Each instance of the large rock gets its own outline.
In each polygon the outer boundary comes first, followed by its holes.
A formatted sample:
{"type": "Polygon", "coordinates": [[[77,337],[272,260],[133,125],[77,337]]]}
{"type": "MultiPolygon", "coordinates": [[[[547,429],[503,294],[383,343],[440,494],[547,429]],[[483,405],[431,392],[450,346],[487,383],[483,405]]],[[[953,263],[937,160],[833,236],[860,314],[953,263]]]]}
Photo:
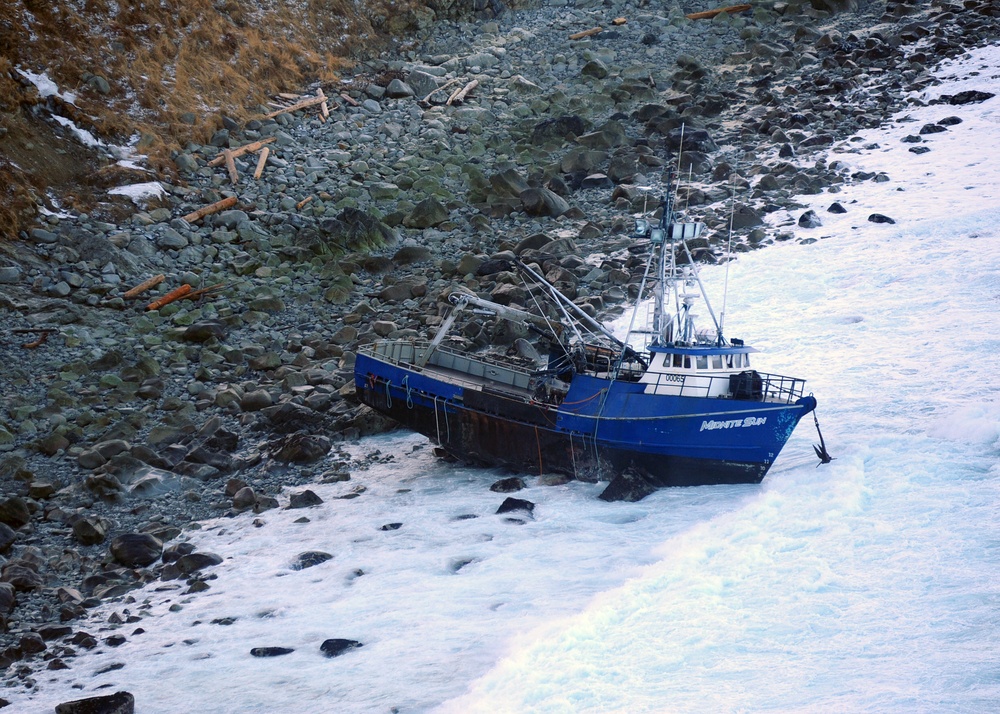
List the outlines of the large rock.
{"type": "Polygon", "coordinates": [[[0,553],[6,553],[15,542],[17,538],[15,530],[5,523],[0,523],[0,553]]]}
{"type": "Polygon", "coordinates": [[[103,542],[106,537],[109,524],[107,520],[99,517],[91,516],[81,518],[73,523],[72,530],[73,536],[76,541],[84,545],[95,545],[103,542]]]}
{"type": "Polygon", "coordinates": [[[299,509],[320,505],[324,502],[316,493],[308,489],[291,495],[288,509],[299,509]]]}
{"type": "Polygon", "coordinates": [[[0,582],[0,615],[5,615],[12,612],[16,604],[15,587],[10,583],[4,582],[0,582]]]}
{"type": "Polygon", "coordinates": [[[719,149],[707,131],[688,127],[671,129],[666,136],[666,146],[673,151],[683,151],[695,150],[706,153],[711,153],[719,149]]]}
{"type": "Polygon", "coordinates": [[[323,654],[330,658],[339,656],[351,650],[362,647],[363,643],[354,640],[334,638],[325,640],[321,645],[320,649],[323,654]]]}
{"type": "Polygon", "coordinates": [[[222,563],[223,559],[214,553],[192,552],[177,559],[174,564],[182,574],[187,575],[201,570],[207,567],[211,567],[222,563]]]}
{"type": "Polygon", "coordinates": [[[449,213],[447,209],[440,201],[432,197],[423,200],[414,207],[404,218],[403,223],[406,227],[411,228],[423,229],[436,226],[446,221],[449,217],[449,213]]]}
{"type": "Polygon", "coordinates": [[[129,568],[144,567],[152,564],[160,558],[163,550],[163,544],[159,539],[147,533],[128,533],[117,536],[113,539],[110,547],[110,551],[114,559],[119,563],[129,568]]]}
{"type": "Polygon", "coordinates": [[[522,512],[532,516],[535,507],[535,503],[525,500],[512,497],[507,497],[497,509],[496,514],[501,514],[515,512],[522,512]]]}
{"type": "Polygon", "coordinates": [[[272,446],[272,455],[280,461],[295,463],[310,463],[320,460],[329,452],[332,446],[330,439],[325,436],[297,433],[278,440],[272,446]]]}
{"type": "Polygon", "coordinates": [[[27,524],[30,520],[30,512],[24,500],[19,497],[15,496],[0,502],[0,522],[9,526],[15,530],[27,524]]]}
{"type": "Polygon", "coordinates": [[[135,708],[134,696],[130,693],[125,691],[120,691],[114,694],[75,700],[57,705],[55,709],[55,714],[134,714],[135,708]]]}
{"type": "Polygon", "coordinates": [[[306,569],[315,566],[332,559],[334,555],[320,551],[307,551],[298,555],[295,561],[292,565],[292,569],[297,571],[306,569]]]}
{"type": "Polygon", "coordinates": [[[545,188],[529,188],[520,194],[521,205],[527,214],[535,216],[542,216],[557,217],[568,211],[570,207],[567,201],[550,190],[545,188]]]}
{"type": "Polygon", "coordinates": [[[544,120],[535,126],[532,133],[532,143],[540,144],[550,140],[565,140],[571,136],[580,136],[587,130],[583,119],[576,115],[564,115],[557,118],[544,120]]]}
{"type": "Polygon", "coordinates": [[[272,647],[260,647],[252,648],[250,651],[251,656],[262,658],[282,656],[294,652],[293,648],[270,646],[272,647]]]}
{"type": "Polygon", "coordinates": [[[529,188],[527,181],[517,170],[510,168],[499,172],[491,176],[489,180],[495,195],[502,197],[518,197],[521,193],[529,188]]]}
{"type": "Polygon", "coordinates": [[[599,497],[602,500],[610,502],[618,501],[635,502],[644,498],[656,490],[648,478],[633,470],[627,470],[614,477],[599,497]]]}
{"type": "Polygon", "coordinates": [[[361,210],[349,207],[344,209],[338,217],[320,221],[317,225],[301,229],[295,237],[295,244],[318,255],[335,255],[356,250],[365,252],[380,248],[397,240],[396,232],[377,218],[361,210]]]}
{"type": "Polygon", "coordinates": [[[501,479],[491,485],[490,490],[499,493],[509,493],[518,491],[524,489],[526,486],[523,480],[519,477],[510,477],[508,478],[501,479]]]}

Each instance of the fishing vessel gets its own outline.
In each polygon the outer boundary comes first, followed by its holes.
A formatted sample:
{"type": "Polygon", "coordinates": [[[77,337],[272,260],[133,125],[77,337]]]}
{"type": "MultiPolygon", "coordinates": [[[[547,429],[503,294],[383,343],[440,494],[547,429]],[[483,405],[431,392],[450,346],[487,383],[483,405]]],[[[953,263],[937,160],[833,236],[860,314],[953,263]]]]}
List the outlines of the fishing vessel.
{"type": "MultiPolygon", "coordinates": [[[[451,310],[432,341],[404,339],[375,341],[358,350],[355,368],[356,393],[362,402],[425,436],[453,456],[468,463],[506,467],[522,473],[560,473],[588,481],[611,479],[627,471],[656,487],[760,483],[801,419],[816,409],[816,399],[805,391],[805,380],[758,371],[750,362],[756,350],[741,340],[724,337],[722,319],[712,310],[688,242],[703,234],[704,223],[678,221],[672,191],[661,200],[658,219],[649,215],[636,219],[633,249],[649,253],[627,335],[619,337],[544,278],[545,264],[516,262],[532,307],[503,305],[463,291],[450,294],[451,310]],[[471,353],[448,344],[447,335],[458,316],[469,310],[518,323],[541,337],[546,357],[527,363],[503,355],[471,353]],[[706,306],[713,327],[699,330],[695,324],[695,304],[706,306]]],[[[822,461],[830,460],[824,446],[816,450],[822,461]]]]}

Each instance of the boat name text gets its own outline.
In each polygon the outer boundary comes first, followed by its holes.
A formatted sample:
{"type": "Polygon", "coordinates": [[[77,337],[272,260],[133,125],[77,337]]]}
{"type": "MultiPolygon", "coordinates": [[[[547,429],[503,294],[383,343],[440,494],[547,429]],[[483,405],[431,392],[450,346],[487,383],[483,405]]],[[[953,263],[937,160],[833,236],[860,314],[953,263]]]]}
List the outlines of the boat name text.
{"type": "Polygon", "coordinates": [[[750,417],[745,417],[747,418],[722,421],[710,420],[703,421],[699,431],[759,426],[766,423],[766,417],[750,417]]]}

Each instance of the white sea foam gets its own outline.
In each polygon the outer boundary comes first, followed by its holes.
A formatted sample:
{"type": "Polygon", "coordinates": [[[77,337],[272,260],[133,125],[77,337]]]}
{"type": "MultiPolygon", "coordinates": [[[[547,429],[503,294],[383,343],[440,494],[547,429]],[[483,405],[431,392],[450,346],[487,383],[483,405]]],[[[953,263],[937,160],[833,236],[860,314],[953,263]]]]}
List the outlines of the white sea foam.
{"type": "MultiPolygon", "coordinates": [[[[397,455],[344,483],[314,487],[326,503],[304,511],[276,511],[213,522],[190,536],[198,548],[225,556],[208,592],[194,596],[148,588],[126,607],[145,616],[126,644],[72,659],[70,671],[41,672],[33,709],[119,687],[134,692],[143,712],[401,711],[488,712],[986,712],[1000,708],[997,607],[1000,603],[1000,486],[997,372],[1000,364],[1000,230],[997,98],[975,106],[914,108],[915,122],[867,134],[864,142],[881,148],[833,156],[860,168],[887,171],[890,183],[853,185],[840,193],[808,197],[825,225],[796,234],[822,238],[812,245],[783,244],[743,256],[731,266],[728,332],[764,349],[758,368],[808,378],[833,463],[816,469],[813,425],[804,421],[761,486],[664,490],[634,505],[596,500],[602,485],[535,486],[518,495],[537,504],[535,517],[517,525],[493,514],[503,497],[484,488],[500,474],[439,464],[420,437],[396,434],[367,440],[357,448],[397,455]],[[950,114],[964,121],[926,140],[932,152],[915,156],[899,138],[950,114]],[[319,643],[333,637],[357,639],[365,646],[334,660],[321,657],[319,643]],[[301,572],[290,569],[297,554],[309,550],[327,551],[334,559],[301,572]],[[295,653],[272,659],[254,659],[248,652],[258,646],[291,646],[295,653]],[[895,225],[868,223],[872,211],[894,217],[895,225]],[[358,499],[338,500],[358,483],[368,488],[358,499]],[[849,210],[839,217],[824,210],[835,199],[849,210]],[[97,674],[116,662],[125,668],[97,674]]],[[[992,47],[968,61],[993,67],[960,87],[986,89],[1000,58],[992,47]]],[[[81,626],[96,633],[110,608],[81,626]]],[[[709,285],[721,282],[721,267],[704,272],[709,285]]],[[[22,694],[4,695],[27,707],[22,694]]]]}

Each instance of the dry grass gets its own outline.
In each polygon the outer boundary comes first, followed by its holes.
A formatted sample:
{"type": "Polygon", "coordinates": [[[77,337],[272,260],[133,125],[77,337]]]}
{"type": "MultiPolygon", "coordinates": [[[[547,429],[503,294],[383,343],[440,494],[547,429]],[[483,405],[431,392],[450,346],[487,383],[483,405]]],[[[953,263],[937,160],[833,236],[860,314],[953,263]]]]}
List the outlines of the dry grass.
{"type": "MultiPolygon", "coordinates": [[[[203,144],[220,125],[223,114],[242,121],[256,115],[256,107],[278,92],[299,90],[316,81],[332,83],[350,63],[347,58],[360,49],[376,51],[387,41],[382,25],[388,16],[397,20],[425,4],[424,0],[374,0],[358,3],[348,0],[187,0],[169,3],[129,0],[0,0],[0,128],[25,121],[25,109],[38,100],[36,92],[19,79],[14,68],[47,73],[62,89],[76,93],[74,120],[99,136],[121,144],[137,134],[143,136],[143,149],[157,168],[169,169],[170,152],[192,140],[203,144]],[[106,79],[111,91],[102,95],[93,76],[106,79]]],[[[44,177],[26,177],[9,155],[4,138],[0,138],[0,238],[16,235],[31,204],[29,186],[46,185],[44,177]]]]}

